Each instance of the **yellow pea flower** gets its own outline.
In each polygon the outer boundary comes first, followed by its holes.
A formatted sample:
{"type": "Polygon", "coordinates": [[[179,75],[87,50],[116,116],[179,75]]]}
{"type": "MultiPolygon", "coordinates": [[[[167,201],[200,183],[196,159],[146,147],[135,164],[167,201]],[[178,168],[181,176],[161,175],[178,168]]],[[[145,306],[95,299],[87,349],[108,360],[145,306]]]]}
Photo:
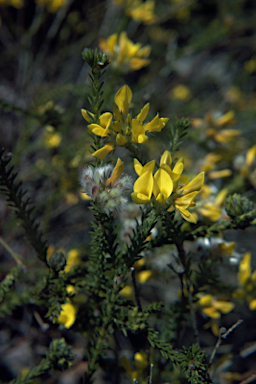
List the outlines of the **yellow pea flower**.
{"type": "Polygon", "coordinates": [[[131,195],[131,196],[133,200],[136,204],[145,204],[150,202],[152,194],[154,181],[153,176],[151,171],[146,171],[135,181],[134,186],[134,191],[131,195]]]}
{"type": "Polygon", "coordinates": [[[127,37],[127,33],[124,31],[119,34],[121,35],[116,34],[110,35],[106,40],[101,38],[99,43],[100,49],[108,55],[111,61],[114,68],[117,68],[123,72],[134,71],[138,70],[150,63],[149,56],[152,48],[148,45],[142,48],[140,43],[134,43],[127,37]]]}
{"type": "Polygon", "coordinates": [[[111,129],[110,130],[113,115],[109,112],[106,112],[101,115],[99,119],[99,124],[92,124],[88,125],[88,129],[94,134],[98,136],[105,137],[110,135],[111,129]]]}

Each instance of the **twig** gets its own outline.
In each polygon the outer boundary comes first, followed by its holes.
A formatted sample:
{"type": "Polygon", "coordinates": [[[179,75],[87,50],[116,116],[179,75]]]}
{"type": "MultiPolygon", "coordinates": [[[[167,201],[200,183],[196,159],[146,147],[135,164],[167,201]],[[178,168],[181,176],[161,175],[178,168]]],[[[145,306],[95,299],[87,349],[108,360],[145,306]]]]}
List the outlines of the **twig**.
{"type": "Polygon", "coordinates": [[[12,250],[2,237],[0,235],[0,242],[3,246],[10,254],[14,259],[18,265],[24,269],[26,269],[26,268],[21,259],[21,256],[12,250]]]}
{"type": "Polygon", "coordinates": [[[220,330],[220,332],[219,337],[211,355],[209,362],[209,366],[211,365],[214,358],[216,354],[217,350],[222,342],[223,339],[226,339],[227,336],[240,325],[243,323],[243,320],[238,320],[234,325],[227,330],[223,326],[220,330]]]}

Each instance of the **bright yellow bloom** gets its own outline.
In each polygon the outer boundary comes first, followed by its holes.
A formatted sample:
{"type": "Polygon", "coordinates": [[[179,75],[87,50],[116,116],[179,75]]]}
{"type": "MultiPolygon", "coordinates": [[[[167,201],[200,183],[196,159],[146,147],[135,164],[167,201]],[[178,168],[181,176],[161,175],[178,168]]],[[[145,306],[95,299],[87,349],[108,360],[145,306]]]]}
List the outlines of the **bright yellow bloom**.
{"type": "MultiPolygon", "coordinates": [[[[88,129],[94,134],[107,139],[103,147],[94,152],[93,156],[94,156],[102,160],[112,151],[118,146],[128,146],[132,143],[139,144],[144,144],[148,142],[148,138],[147,134],[153,132],[160,132],[164,127],[169,119],[167,118],[160,118],[158,114],[149,122],[144,123],[149,111],[149,102],[145,105],[135,119],[132,119],[130,113],[128,112],[132,98],[132,92],[128,85],[123,85],[117,92],[114,98],[113,113],[107,112],[103,113],[99,118],[99,123],[92,123],[88,112],[84,109],[81,110],[83,116],[86,121],[89,122],[88,129]],[[111,137],[111,141],[107,141],[110,139],[111,137]]],[[[90,117],[94,118],[93,113],[90,117]]]]}
{"type": "Polygon", "coordinates": [[[74,323],[76,319],[76,309],[74,305],[69,302],[67,302],[61,306],[61,311],[57,319],[57,322],[60,324],[64,325],[65,328],[70,328],[74,323]]]}
{"type": "Polygon", "coordinates": [[[150,63],[149,56],[151,51],[151,47],[149,45],[142,48],[140,43],[134,44],[127,36],[126,32],[123,31],[118,38],[118,34],[114,34],[106,39],[100,39],[100,44],[99,42],[100,49],[108,55],[111,61],[114,68],[117,68],[123,72],[135,71],[140,69],[150,63]]]}
{"type": "Polygon", "coordinates": [[[171,167],[172,160],[171,155],[168,151],[165,151],[160,160],[160,167],[153,176],[155,161],[148,163],[143,167],[138,160],[134,159],[134,167],[136,172],[139,176],[134,185],[134,191],[132,194],[133,201],[137,204],[145,204],[151,202],[152,197],[152,193],[158,203],[162,205],[169,204],[167,211],[172,211],[174,206],[177,208],[183,218],[189,222],[196,223],[196,216],[187,210],[189,209],[187,208],[195,206],[194,200],[204,183],[204,173],[202,172],[186,185],[187,178],[181,176],[183,169],[183,158],[179,159],[172,170],[171,167]],[[183,184],[185,180],[185,185],[183,184]]]}
{"type": "Polygon", "coordinates": [[[152,277],[154,273],[152,272],[154,271],[148,270],[144,270],[140,272],[137,275],[137,279],[139,283],[144,284],[148,279],[152,277]]]}
{"type": "Polygon", "coordinates": [[[110,126],[111,126],[112,118],[113,115],[111,113],[107,112],[103,114],[102,114],[99,119],[99,124],[92,124],[88,125],[88,129],[94,134],[101,137],[105,137],[109,135],[111,131],[110,126]]]}

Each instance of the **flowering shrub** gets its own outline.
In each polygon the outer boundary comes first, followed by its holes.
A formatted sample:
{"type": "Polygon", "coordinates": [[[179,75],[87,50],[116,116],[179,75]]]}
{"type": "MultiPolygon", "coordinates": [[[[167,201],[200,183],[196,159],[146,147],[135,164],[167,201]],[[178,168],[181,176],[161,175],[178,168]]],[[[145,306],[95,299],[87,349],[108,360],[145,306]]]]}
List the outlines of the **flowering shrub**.
{"type": "Polygon", "coordinates": [[[0,190],[7,202],[7,208],[1,201],[0,279],[0,341],[3,345],[0,378],[1,383],[62,382],[169,383],[225,383],[242,384],[254,381],[252,355],[254,338],[253,318],[256,307],[256,286],[254,240],[256,218],[255,195],[255,165],[256,147],[252,121],[255,115],[255,93],[252,86],[255,67],[251,37],[256,24],[247,17],[254,5],[244,0],[235,5],[175,0],[163,2],[132,0],[101,2],[41,1],[1,1],[1,44],[9,50],[0,65],[6,78],[0,88],[1,119],[0,134],[5,148],[0,149],[0,190]],[[79,45],[84,46],[99,45],[99,49],[85,48],[82,53],[84,65],[75,56],[79,45]],[[239,42],[247,42],[247,50],[240,57],[239,42]],[[238,55],[236,66],[228,65],[238,55]],[[239,24],[240,14],[248,23],[239,24]],[[23,231],[29,244],[22,241],[23,231]]]}

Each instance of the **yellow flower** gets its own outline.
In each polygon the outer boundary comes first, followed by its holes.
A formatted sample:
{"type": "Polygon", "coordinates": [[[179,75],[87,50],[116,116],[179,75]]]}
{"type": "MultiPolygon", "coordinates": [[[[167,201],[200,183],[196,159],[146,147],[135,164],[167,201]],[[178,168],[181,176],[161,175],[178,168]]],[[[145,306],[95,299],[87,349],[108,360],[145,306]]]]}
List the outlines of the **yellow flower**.
{"type": "Polygon", "coordinates": [[[234,112],[229,110],[227,113],[223,114],[217,111],[217,112],[208,113],[204,119],[194,119],[192,124],[195,128],[199,128],[203,129],[206,135],[211,138],[218,142],[223,144],[232,142],[242,133],[238,130],[232,129],[222,129],[235,123],[234,112]]]}
{"type": "Polygon", "coordinates": [[[105,112],[107,113],[102,114],[99,119],[99,124],[92,124],[88,125],[88,129],[94,134],[98,136],[103,137],[109,136],[109,135],[111,131],[110,126],[111,128],[112,117],[113,115],[109,112],[105,112]]]}
{"type": "MultiPolygon", "coordinates": [[[[196,215],[187,210],[190,207],[194,207],[195,205],[194,200],[198,193],[201,189],[203,185],[204,181],[204,172],[202,172],[198,175],[186,185],[183,187],[184,186],[179,187],[179,188],[176,193],[177,197],[174,201],[174,205],[178,210],[183,218],[187,221],[192,223],[196,223],[197,222],[196,215]]],[[[173,210],[171,206],[168,210],[169,211],[173,210]]]]}
{"type": "Polygon", "coordinates": [[[219,319],[221,316],[221,314],[226,314],[230,312],[234,309],[234,303],[222,300],[218,300],[215,298],[210,294],[204,294],[206,295],[201,295],[198,302],[202,308],[202,311],[209,317],[213,319],[219,319]]]}
{"type": "MultiPolygon", "coordinates": [[[[117,92],[114,98],[113,113],[107,112],[103,113],[99,118],[99,122],[95,123],[91,123],[89,112],[84,109],[80,110],[85,120],[90,123],[88,127],[91,133],[106,139],[105,145],[94,152],[92,155],[102,160],[112,151],[118,146],[128,146],[132,143],[139,144],[144,144],[148,142],[148,138],[147,133],[156,132],[160,132],[164,127],[169,119],[167,118],[160,118],[158,114],[149,123],[144,123],[149,111],[149,103],[145,105],[135,119],[132,119],[130,113],[128,113],[130,104],[132,99],[132,92],[128,85],[123,85],[117,92]],[[112,141],[114,137],[116,141],[112,141]],[[111,141],[107,141],[111,138],[111,141]]],[[[93,119],[95,115],[91,114],[91,118],[93,119]]]]}
{"type": "Polygon", "coordinates": [[[136,172],[139,176],[134,185],[134,191],[132,194],[133,201],[137,204],[145,204],[151,202],[152,192],[158,202],[162,205],[169,204],[167,211],[171,212],[173,209],[173,205],[177,208],[183,218],[189,222],[196,223],[196,216],[189,212],[187,208],[195,206],[194,199],[202,187],[204,182],[204,173],[202,172],[186,185],[187,179],[186,177],[181,176],[183,169],[183,158],[179,159],[172,170],[171,167],[172,160],[171,155],[168,151],[165,151],[160,160],[160,167],[153,176],[155,161],[148,163],[143,167],[138,160],[134,159],[134,167],[136,172]]]}
{"type": "Polygon", "coordinates": [[[244,257],[241,261],[239,267],[238,279],[240,284],[243,285],[245,285],[246,281],[247,281],[251,274],[251,255],[249,252],[245,254],[244,257]]]}
{"type": "Polygon", "coordinates": [[[70,328],[74,323],[76,319],[76,309],[74,305],[69,302],[67,302],[61,306],[61,311],[57,319],[57,322],[60,324],[64,325],[65,328],[70,328]]]}
{"type": "Polygon", "coordinates": [[[192,96],[191,92],[189,89],[189,88],[182,84],[178,84],[180,85],[175,86],[171,91],[170,95],[172,99],[177,100],[188,101],[192,96]]]}
{"type": "Polygon", "coordinates": [[[78,249],[72,249],[68,252],[67,256],[67,260],[65,268],[66,273],[67,272],[69,272],[72,268],[80,263],[80,253],[78,249]]]}
{"type": "Polygon", "coordinates": [[[44,139],[45,145],[50,148],[55,148],[59,146],[61,142],[62,138],[62,136],[60,132],[54,132],[54,128],[50,126],[47,126],[44,139]]]}
{"type": "Polygon", "coordinates": [[[224,204],[226,196],[228,192],[226,189],[223,189],[215,196],[212,195],[212,192],[210,187],[206,185],[204,185],[201,191],[201,196],[204,200],[204,202],[201,202],[200,206],[198,208],[199,213],[203,216],[208,218],[208,219],[212,221],[216,221],[220,219],[222,215],[222,207],[224,204]]]}
{"type": "Polygon", "coordinates": [[[247,252],[244,256],[240,263],[239,267],[238,276],[238,280],[240,284],[241,288],[237,289],[233,294],[233,296],[237,299],[245,299],[248,303],[250,310],[256,310],[256,300],[255,296],[256,288],[256,269],[252,274],[251,261],[251,253],[247,252]]]}
{"type": "Polygon", "coordinates": [[[131,6],[127,8],[127,14],[131,17],[136,21],[138,22],[142,22],[145,24],[153,24],[156,19],[156,17],[154,13],[154,1],[150,0],[147,0],[143,2],[139,0],[136,0],[131,2],[131,6]]]}
{"type": "Polygon", "coordinates": [[[138,70],[150,63],[149,56],[151,51],[151,47],[149,45],[142,48],[140,43],[134,44],[127,36],[126,32],[123,31],[118,38],[118,34],[114,34],[106,39],[100,39],[100,44],[99,42],[100,49],[108,55],[111,61],[114,68],[117,68],[123,72],[134,71],[138,70]]]}

